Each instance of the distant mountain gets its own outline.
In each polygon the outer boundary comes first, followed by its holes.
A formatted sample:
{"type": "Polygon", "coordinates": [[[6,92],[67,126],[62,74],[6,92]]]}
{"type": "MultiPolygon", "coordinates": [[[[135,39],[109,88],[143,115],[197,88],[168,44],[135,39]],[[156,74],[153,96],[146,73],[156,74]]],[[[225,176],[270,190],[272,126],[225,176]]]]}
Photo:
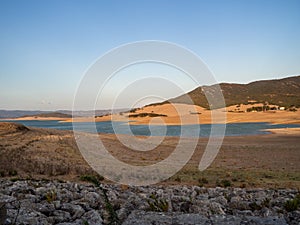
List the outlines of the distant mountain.
{"type": "MultiPolygon", "coordinates": [[[[39,117],[47,118],[51,117],[64,118],[72,118],[72,115],[68,114],[66,114],[58,112],[51,112],[49,113],[42,113],[34,115],[34,116],[39,117]]],[[[22,116],[25,117],[32,117],[32,115],[24,115],[26,116],[22,116]]]]}
{"type": "Polygon", "coordinates": [[[117,113],[126,111],[129,109],[116,109],[112,110],[94,110],[96,111],[90,110],[85,110],[72,112],[71,110],[60,110],[53,112],[54,111],[49,111],[31,110],[33,111],[27,110],[0,110],[0,118],[15,118],[27,116],[32,116],[53,117],[57,117],[68,118],[72,117],[72,113],[73,114],[78,117],[87,117],[95,115],[98,116],[105,115],[111,113],[117,113]]]}
{"type": "MultiPolygon", "coordinates": [[[[247,104],[256,102],[261,103],[265,103],[277,105],[285,107],[292,107],[290,106],[300,107],[300,76],[295,76],[282,79],[272,80],[265,80],[252,82],[248,84],[223,83],[219,84],[220,89],[221,88],[225,101],[226,106],[229,106],[239,104],[247,104]]],[[[218,101],[218,96],[214,96],[218,87],[218,85],[212,85],[210,86],[203,86],[199,87],[188,93],[158,104],[163,104],[168,102],[175,103],[189,103],[189,96],[195,104],[207,108],[219,108],[222,106],[220,101],[218,101]],[[212,105],[209,105],[206,97],[204,93],[204,89],[212,98],[212,105]]]]}
{"type": "Polygon", "coordinates": [[[27,115],[33,115],[31,116],[43,113],[50,113],[50,111],[43,111],[35,110],[37,111],[25,110],[0,110],[0,118],[14,118],[21,117],[27,115]]]}
{"type": "Polygon", "coordinates": [[[99,110],[85,110],[72,112],[71,110],[61,110],[57,111],[59,112],[72,115],[72,114],[79,117],[85,117],[98,116],[102,116],[104,115],[118,113],[128,111],[128,109],[126,108],[122,109],[117,109],[109,110],[111,109],[99,110]]]}

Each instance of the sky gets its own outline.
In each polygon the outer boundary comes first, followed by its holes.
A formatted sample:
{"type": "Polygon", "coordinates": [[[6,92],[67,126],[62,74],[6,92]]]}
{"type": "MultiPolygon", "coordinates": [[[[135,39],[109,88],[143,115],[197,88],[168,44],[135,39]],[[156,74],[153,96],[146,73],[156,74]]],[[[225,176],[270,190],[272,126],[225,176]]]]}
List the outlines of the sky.
{"type": "MultiPolygon", "coordinates": [[[[146,40],[159,40],[177,44],[195,52],[214,74],[216,82],[246,83],[257,80],[281,78],[300,74],[300,0],[294,0],[202,0],[176,1],[158,0],[135,0],[127,1],[115,0],[89,1],[70,0],[32,1],[0,0],[0,109],[54,110],[72,109],[74,97],[84,75],[97,59],[112,49],[128,43],[146,40]]],[[[105,86],[103,94],[96,105],[97,109],[106,109],[116,102],[115,108],[127,108],[173,97],[195,88],[195,83],[189,81],[183,72],[166,65],[146,64],[132,66],[121,71],[105,86]],[[151,76],[153,80],[146,80],[147,76],[151,76]],[[120,94],[120,89],[128,91],[120,94]]],[[[82,109],[90,108],[82,103],[82,109]]]]}

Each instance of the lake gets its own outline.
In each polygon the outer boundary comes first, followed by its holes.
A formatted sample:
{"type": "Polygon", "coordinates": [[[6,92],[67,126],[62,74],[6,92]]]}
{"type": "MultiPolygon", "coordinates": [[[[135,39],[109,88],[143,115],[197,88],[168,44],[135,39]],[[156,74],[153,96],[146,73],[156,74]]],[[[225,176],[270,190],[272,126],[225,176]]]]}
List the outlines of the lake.
{"type": "MultiPolygon", "coordinates": [[[[104,122],[96,122],[96,128],[99,133],[120,134],[130,134],[131,131],[135,135],[141,135],[148,136],[152,134],[154,136],[180,136],[182,131],[184,133],[183,136],[191,137],[195,137],[195,135],[202,137],[209,137],[211,130],[211,124],[191,125],[170,125],[166,126],[158,125],[153,125],[149,126],[145,125],[132,125],[128,126],[127,123],[121,122],[116,122],[106,121],[104,122]],[[200,135],[197,131],[199,128],[200,125],[200,135]]],[[[300,124],[281,124],[259,123],[233,123],[231,124],[226,124],[225,136],[240,136],[249,135],[266,134],[271,133],[264,129],[291,128],[300,127],[300,124]]],[[[31,120],[7,121],[4,122],[15,122],[20,123],[26,126],[29,126],[41,128],[47,128],[63,130],[73,130],[72,123],[67,123],[56,121],[45,121],[31,120]]],[[[76,128],[81,131],[88,132],[93,132],[90,126],[94,123],[88,122],[82,122],[77,124],[76,128]]],[[[216,124],[215,127],[221,129],[223,125],[216,124]]]]}

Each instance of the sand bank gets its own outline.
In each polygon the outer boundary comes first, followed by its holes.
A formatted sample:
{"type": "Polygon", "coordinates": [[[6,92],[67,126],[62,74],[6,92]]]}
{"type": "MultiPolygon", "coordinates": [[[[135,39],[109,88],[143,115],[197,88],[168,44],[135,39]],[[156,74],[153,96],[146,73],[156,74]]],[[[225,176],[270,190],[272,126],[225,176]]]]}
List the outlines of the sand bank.
{"type": "Polygon", "coordinates": [[[266,130],[275,134],[279,134],[292,135],[300,135],[300,128],[283,128],[279,129],[266,129],[266,130]]]}

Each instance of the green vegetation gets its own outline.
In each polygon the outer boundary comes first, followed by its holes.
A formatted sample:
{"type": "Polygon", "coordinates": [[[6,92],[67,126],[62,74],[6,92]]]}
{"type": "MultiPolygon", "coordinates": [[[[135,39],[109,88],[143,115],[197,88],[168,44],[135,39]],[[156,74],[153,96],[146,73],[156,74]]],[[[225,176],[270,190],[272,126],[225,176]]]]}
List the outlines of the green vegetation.
{"type": "Polygon", "coordinates": [[[99,181],[105,179],[103,177],[99,175],[97,178],[97,176],[89,175],[85,175],[81,177],[82,182],[83,181],[86,181],[92,183],[98,188],[102,191],[105,203],[105,208],[107,211],[109,215],[109,219],[108,217],[109,223],[107,224],[112,225],[119,225],[120,223],[120,221],[113,207],[108,198],[107,194],[107,190],[102,187],[99,181]],[[99,179],[100,177],[100,180],[99,179]]]}
{"type": "Polygon", "coordinates": [[[277,110],[277,109],[272,108],[274,107],[270,108],[269,106],[265,105],[264,106],[260,106],[248,108],[247,111],[247,112],[251,112],[255,111],[259,112],[262,111],[277,110]]]}
{"type": "Polygon", "coordinates": [[[206,178],[202,177],[198,179],[199,186],[202,187],[206,184],[210,183],[209,182],[206,178]]]}
{"type": "Polygon", "coordinates": [[[261,210],[262,208],[267,207],[267,208],[270,207],[270,199],[266,198],[259,204],[255,202],[250,203],[249,206],[251,209],[251,211],[261,210]]]}
{"type": "Polygon", "coordinates": [[[269,198],[265,198],[262,203],[261,202],[262,207],[268,207],[266,208],[270,207],[270,199],[269,198]]]}
{"type": "Polygon", "coordinates": [[[298,194],[294,199],[286,201],[286,202],[284,206],[285,210],[289,212],[297,210],[300,206],[300,194],[298,194]]]}
{"type": "Polygon", "coordinates": [[[47,192],[45,196],[47,202],[50,203],[56,200],[57,196],[57,195],[55,190],[50,190],[52,191],[47,192]]]}
{"type": "Polygon", "coordinates": [[[84,220],[83,223],[85,225],[89,225],[88,221],[84,220]]]}
{"type": "Polygon", "coordinates": [[[178,175],[175,179],[175,181],[180,183],[181,181],[181,179],[178,175]]]}
{"type": "Polygon", "coordinates": [[[125,111],[125,113],[134,113],[138,110],[142,108],[134,108],[128,111],[125,111]]]}
{"type": "Polygon", "coordinates": [[[230,183],[232,182],[226,179],[224,179],[220,181],[218,179],[216,182],[216,186],[226,187],[224,188],[229,187],[233,184],[230,183]]]}
{"type": "Polygon", "coordinates": [[[131,117],[134,118],[141,117],[167,117],[167,115],[163,114],[149,113],[141,113],[137,114],[132,114],[127,117],[131,117]]]}
{"type": "Polygon", "coordinates": [[[10,170],[9,172],[8,170],[8,175],[11,176],[16,176],[18,174],[16,170],[10,170]]]}
{"type": "Polygon", "coordinates": [[[151,197],[147,200],[148,206],[149,204],[149,209],[150,211],[161,212],[167,212],[169,207],[168,208],[168,204],[166,200],[164,199],[158,199],[158,197],[156,195],[153,194],[149,196],[151,197]]]}
{"type": "Polygon", "coordinates": [[[17,204],[17,212],[13,222],[12,221],[12,225],[16,225],[17,224],[17,220],[20,213],[21,205],[21,204],[19,201],[17,204]]]}
{"type": "Polygon", "coordinates": [[[97,186],[101,186],[100,185],[99,181],[103,181],[104,179],[104,177],[100,175],[82,175],[80,178],[81,181],[84,181],[92,183],[97,186]]]}
{"type": "Polygon", "coordinates": [[[94,118],[99,118],[112,115],[111,113],[104,113],[106,114],[99,115],[95,115],[94,118]]]}
{"type": "Polygon", "coordinates": [[[10,179],[13,183],[14,182],[21,180],[19,177],[14,177],[10,179]]]}
{"type": "Polygon", "coordinates": [[[255,202],[253,202],[249,204],[249,206],[251,209],[251,211],[261,210],[262,208],[263,207],[255,202]]]}

